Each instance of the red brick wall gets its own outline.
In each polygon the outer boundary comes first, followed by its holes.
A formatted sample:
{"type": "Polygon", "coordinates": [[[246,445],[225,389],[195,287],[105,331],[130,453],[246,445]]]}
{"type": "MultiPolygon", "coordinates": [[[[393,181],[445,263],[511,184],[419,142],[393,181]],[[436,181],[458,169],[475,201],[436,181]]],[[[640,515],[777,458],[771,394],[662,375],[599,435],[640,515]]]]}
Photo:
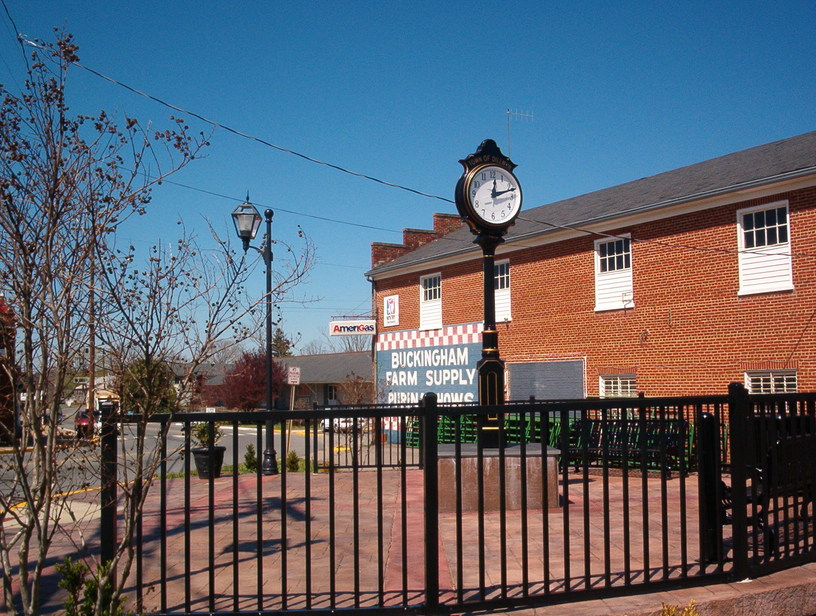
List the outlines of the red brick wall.
{"type": "Polygon", "coordinates": [[[403,244],[373,242],[371,248],[371,260],[372,268],[388,263],[399,257],[420,247],[458,228],[462,223],[461,218],[456,215],[434,213],[433,218],[433,230],[413,229],[403,229],[403,244]]]}
{"type": "MultiPolygon", "coordinates": [[[[584,357],[587,394],[598,395],[598,374],[636,371],[638,390],[649,396],[724,393],[730,381],[742,381],[745,369],[796,368],[800,391],[816,391],[816,210],[816,187],[614,230],[610,233],[632,233],[634,307],[623,310],[594,312],[594,235],[510,253],[512,301],[512,322],[498,325],[501,355],[507,363],[584,357]],[[794,290],[739,297],[736,210],[785,199],[789,200],[794,290]]],[[[427,271],[442,271],[443,323],[449,325],[483,320],[481,258],[466,263],[427,271]]],[[[376,282],[375,314],[381,310],[383,295],[400,294],[400,324],[390,330],[415,330],[419,324],[419,273],[376,282]]],[[[384,330],[380,316],[378,330],[384,330]]]]}
{"type": "Polygon", "coordinates": [[[439,213],[433,213],[433,223],[434,231],[441,236],[446,234],[456,229],[463,224],[461,217],[459,215],[439,213]]]}
{"type": "Polygon", "coordinates": [[[371,246],[371,264],[372,268],[379,266],[392,261],[397,258],[409,252],[409,249],[403,245],[398,244],[374,242],[371,246]]]}

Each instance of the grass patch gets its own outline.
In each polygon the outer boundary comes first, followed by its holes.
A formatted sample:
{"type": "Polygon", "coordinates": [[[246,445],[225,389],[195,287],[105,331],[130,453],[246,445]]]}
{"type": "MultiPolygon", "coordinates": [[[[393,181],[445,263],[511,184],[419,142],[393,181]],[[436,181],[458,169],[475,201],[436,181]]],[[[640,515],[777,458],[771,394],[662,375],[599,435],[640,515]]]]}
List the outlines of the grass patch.
{"type": "MultiPolygon", "coordinates": [[[[241,463],[238,467],[238,474],[246,474],[255,473],[257,469],[249,468],[245,463],[241,463]]],[[[234,465],[224,464],[222,467],[222,474],[232,474],[234,469],[234,465]]]]}
{"type": "MultiPolygon", "coordinates": [[[[182,478],[186,476],[186,472],[175,472],[171,473],[167,473],[166,478],[170,479],[173,478],[182,478]]],[[[192,476],[198,476],[197,470],[191,469],[190,474],[192,476]]],[[[155,478],[157,480],[160,478],[159,475],[156,475],[155,478]]]]}

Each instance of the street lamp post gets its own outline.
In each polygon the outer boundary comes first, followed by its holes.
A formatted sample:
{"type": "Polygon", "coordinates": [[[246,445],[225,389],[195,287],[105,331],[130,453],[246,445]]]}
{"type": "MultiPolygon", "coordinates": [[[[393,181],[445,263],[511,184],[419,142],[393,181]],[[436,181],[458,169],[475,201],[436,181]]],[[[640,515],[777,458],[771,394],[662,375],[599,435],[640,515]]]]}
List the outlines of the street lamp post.
{"type": "MultiPolygon", "coordinates": [[[[266,209],[264,215],[266,226],[266,237],[262,249],[253,248],[261,253],[266,269],[266,413],[271,412],[273,404],[272,397],[272,268],[273,256],[271,246],[271,238],[273,213],[272,209],[266,209]]],[[[249,242],[254,239],[261,224],[261,217],[257,210],[249,201],[249,193],[246,202],[238,206],[232,213],[237,235],[243,241],[243,248],[245,252],[250,248],[249,242]]],[[[265,422],[265,449],[263,453],[262,470],[264,475],[273,475],[279,473],[274,446],[274,421],[270,419],[265,422]]]]}

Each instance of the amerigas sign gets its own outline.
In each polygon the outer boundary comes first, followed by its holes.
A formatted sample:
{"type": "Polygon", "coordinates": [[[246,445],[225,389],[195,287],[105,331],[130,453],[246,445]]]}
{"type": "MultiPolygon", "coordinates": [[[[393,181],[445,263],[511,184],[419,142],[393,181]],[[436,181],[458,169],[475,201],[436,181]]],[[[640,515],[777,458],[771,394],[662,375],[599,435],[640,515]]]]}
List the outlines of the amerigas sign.
{"type": "Polygon", "coordinates": [[[329,335],[334,336],[363,335],[373,335],[376,333],[375,320],[355,320],[353,321],[332,321],[329,325],[329,335]]]}

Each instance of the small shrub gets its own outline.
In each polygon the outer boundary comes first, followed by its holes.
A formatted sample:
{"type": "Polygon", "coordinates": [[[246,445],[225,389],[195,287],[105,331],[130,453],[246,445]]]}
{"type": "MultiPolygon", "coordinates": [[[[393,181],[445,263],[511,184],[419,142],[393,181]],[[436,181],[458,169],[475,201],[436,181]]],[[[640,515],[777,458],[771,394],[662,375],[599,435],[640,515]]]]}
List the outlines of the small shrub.
{"type": "Polygon", "coordinates": [[[300,460],[297,454],[294,450],[290,450],[286,458],[286,470],[291,472],[295,472],[299,471],[300,460]]]}
{"type": "Polygon", "coordinates": [[[88,566],[82,561],[72,561],[68,556],[64,562],[56,564],[56,570],[62,576],[57,585],[66,591],[68,595],[64,602],[65,616],[92,616],[97,600],[101,591],[103,609],[102,616],[129,616],[133,613],[124,611],[122,597],[113,602],[111,584],[107,583],[100,591],[99,578],[107,574],[107,570],[105,566],[100,567],[97,575],[90,574],[88,566]]]}
{"type": "Polygon", "coordinates": [[[68,595],[64,602],[64,607],[66,616],[79,616],[80,603],[83,603],[83,612],[87,607],[87,602],[81,600],[85,577],[87,573],[88,569],[84,562],[80,561],[74,562],[68,556],[63,563],[56,563],[56,570],[61,576],[57,587],[64,589],[68,595]]]}
{"type": "Polygon", "coordinates": [[[196,446],[205,448],[209,446],[210,433],[212,432],[213,438],[213,444],[217,444],[220,439],[223,435],[223,431],[219,422],[199,422],[192,427],[192,438],[196,446]]]}
{"type": "Polygon", "coordinates": [[[254,446],[248,443],[244,457],[244,464],[248,472],[257,472],[258,466],[258,460],[254,446]]]}
{"type": "Polygon", "coordinates": [[[695,602],[693,599],[688,606],[681,609],[679,606],[667,605],[666,603],[662,603],[661,616],[700,616],[695,606],[695,602]]]}

